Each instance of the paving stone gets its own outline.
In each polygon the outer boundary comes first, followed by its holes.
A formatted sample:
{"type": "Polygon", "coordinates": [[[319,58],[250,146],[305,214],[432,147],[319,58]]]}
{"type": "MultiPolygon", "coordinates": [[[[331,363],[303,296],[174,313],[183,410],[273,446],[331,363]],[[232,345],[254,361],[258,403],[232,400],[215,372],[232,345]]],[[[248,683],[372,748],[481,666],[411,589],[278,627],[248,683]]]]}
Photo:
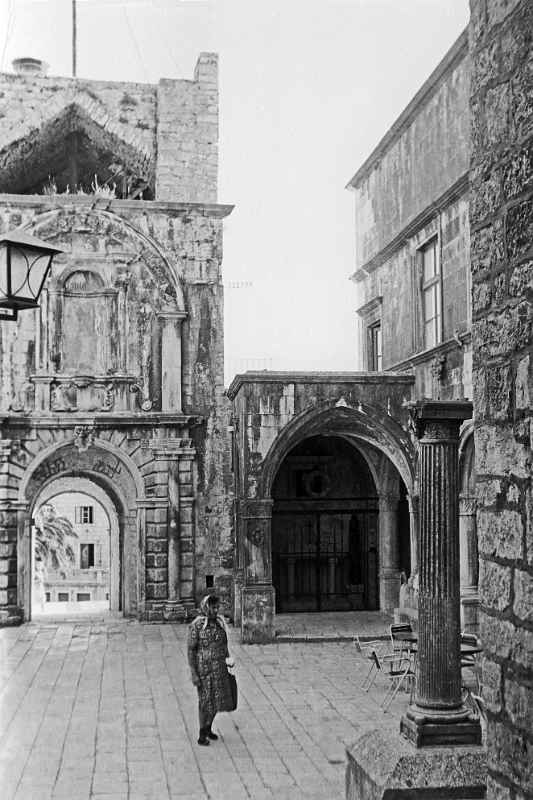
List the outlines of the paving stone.
{"type": "Polygon", "coordinates": [[[213,724],[221,739],[206,748],[198,748],[197,697],[190,681],[186,657],[186,625],[157,627],[138,623],[133,639],[128,624],[114,622],[113,629],[128,635],[111,634],[111,626],[91,622],[75,627],[83,636],[84,648],[66,670],[66,653],[72,659],[72,645],[66,650],[63,642],[72,636],[72,626],[57,623],[40,632],[37,625],[27,626],[0,630],[0,646],[18,654],[15,669],[0,675],[0,692],[11,713],[0,734],[0,775],[8,778],[1,800],[38,800],[38,794],[20,795],[21,788],[40,790],[46,800],[205,800],[284,800],[341,800],[344,792],[344,746],[366,728],[399,725],[399,716],[408,704],[408,694],[395,701],[389,714],[383,715],[377,706],[386,687],[377,686],[372,697],[359,690],[366,667],[349,641],[290,642],[261,646],[241,646],[232,631],[232,651],[236,661],[241,703],[236,713],[219,715],[213,724]],[[95,626],[100,631],[96,637],[90,634],[95,626]]]}

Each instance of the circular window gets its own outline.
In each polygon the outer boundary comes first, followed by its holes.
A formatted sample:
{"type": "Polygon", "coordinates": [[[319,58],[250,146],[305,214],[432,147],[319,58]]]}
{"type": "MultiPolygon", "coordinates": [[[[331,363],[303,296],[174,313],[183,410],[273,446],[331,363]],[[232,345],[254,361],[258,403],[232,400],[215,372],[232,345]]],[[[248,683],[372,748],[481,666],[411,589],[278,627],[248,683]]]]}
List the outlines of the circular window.
{"type": "Polygon", "coordinates": [[[311,497],[316,498],[324,497],[328,493],[330,486],[330,481],[327,475],[321,470],[316,469],[309,472],[304,479],[304,485],[306,493],[311,497]]]}

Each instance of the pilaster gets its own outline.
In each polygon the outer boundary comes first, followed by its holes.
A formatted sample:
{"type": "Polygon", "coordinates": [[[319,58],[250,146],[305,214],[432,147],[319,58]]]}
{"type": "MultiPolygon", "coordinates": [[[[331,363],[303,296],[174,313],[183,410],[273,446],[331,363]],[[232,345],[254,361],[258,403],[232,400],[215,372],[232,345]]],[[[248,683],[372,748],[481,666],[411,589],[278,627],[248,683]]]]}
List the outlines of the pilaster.
{"type": "Polygon", "coordinates": [[[242,610],[241,633],[243,642],[268,642],[274,640],[274,625],[275,593],[272,583],[271,526],[273,501],[269,499],[242,500],[240,506],[245,586],[242,590],[241,606],[242,610]]]}
{"type": "Polygon", "coordinates": [[[470,632],[475,632],[478,628],[478,609],[479,605],[478,584],[478,575],[479,571],[477,539],[476,514],[476,497],[462,494],[459,499],[459,530],[460,552],[460,584],[461,606],[461,629],[470,632]]]}
{"type": "Polygon", "coordinates": [[[391,614],[398,605],[400,585],[398,535],[398,510],[399,496],[392,494],[379,494],[379,574],[380,608],[382,612],[391,614]]]}

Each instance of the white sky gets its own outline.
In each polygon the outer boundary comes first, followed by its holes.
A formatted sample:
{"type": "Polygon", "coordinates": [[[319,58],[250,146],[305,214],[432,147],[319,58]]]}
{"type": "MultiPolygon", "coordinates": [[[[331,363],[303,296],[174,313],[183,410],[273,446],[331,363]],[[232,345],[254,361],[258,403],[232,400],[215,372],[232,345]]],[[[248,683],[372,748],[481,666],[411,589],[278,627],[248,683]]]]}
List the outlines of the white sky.
{"type": "MultiPolygon", "coordinates": [[[[227,287],[225,305],[226,379],[247,368],[343,370],[356,368],[355,288],[348,279],[354,268],[353,198],[345,185],[468,23],[468,0],[201,0],[78,0],[78,76],[82,78],[157,82],[160,77],[191,78],[199,51],[217,51],[220,56],[220,107],[221,119],[219,201],[237,205],[226,223],[223,270],[227,287]]],[[[71,0],[0,0],[0,56],[3,70],[9,70],[13,57],[34,56],[49,62],[51,74],[71,75],[71,0]]]]}

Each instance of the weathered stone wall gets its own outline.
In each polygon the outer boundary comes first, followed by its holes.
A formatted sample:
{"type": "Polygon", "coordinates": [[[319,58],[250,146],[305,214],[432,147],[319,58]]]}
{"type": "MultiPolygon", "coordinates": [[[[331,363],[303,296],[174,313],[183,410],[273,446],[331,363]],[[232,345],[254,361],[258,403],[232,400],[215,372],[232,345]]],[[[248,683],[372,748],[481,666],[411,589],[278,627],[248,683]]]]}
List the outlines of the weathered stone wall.
{"type": "MultiPolygon", "coordinates": [[[[469,300],[469,239],[468,194],[465,193],[439,210],[431,210],[425,223],[406,236],[401,245],[386,257],[385,261],[358,281],[358,307],[362,308],[374,298],[381,297],[381,317],[383,344],[383,369],[403,370],[412,368],[416,377],[416,395],[420,397],[439,397],[443,399],[454,399],[472,395],[469,374],[464,374],[465,355],[469,352],[470,305],[469,300]],[[444,345],[425,353],[422,335],[423,321],[420,293],[420,265],[417,253],[422,244],[437,234],[442,280],[443,313],[442,326],[442,341],[444,345]],[[443,357],[443,361],[435,366],[434,359],[443,357]]],[[[363,342],[366,333],[363,326],[362,334],[363,342]]]]}
{"type": "Polygon", "coordinates": [[[489,721],[487,737],[489,776],[487,797],[511,800],[533,796],[533,579],[532,414],[533,366],[530,359],[533,343],[533,185],[532,177],[533,119],[531,80],[533,5],[527,0],[472,0],[470,29],[472,71],[471,94],[472,134],[471,201],[475,431],[480,569],[481,634],[485,652],[484,682],[489,721]]]}
{"type": "Polygon", "coordinates": [[[22,161],[41,152],[41,160],[49,162],[48,170],[44,167],[43,175],[54,177],[54,141],[79,127],[89,135],[94,144],[101,143],[102,149],[114,147],[116,159],[130,161],[131,169],[150,183],[157,201],[216,202],[218,158],[218,114],[217,55],[203,52],[198,59],[193,80],[162,79],[158,85],[123,82],[92,81],[52,76],[34,76],[0,73],[0,149],[1,187],[3,191],[17,192],[17,177],[20,173],[22,161]]]}
{"type": "Polygon", "coordinates": [[[161,80],[157,90],[157,147],[156,200],[183,200],[205,202],[216,202],[217,196],[218,150],[218,70],[216,53],[202,53],[198,61],[193,81],[161,80]]]}
{"type": "Polygon", "coordinates": [[[356,192],[356,267],[363,267],[376,256],[399,234],[467,172],[469,155],[469,115],[468,111],[469,65],[466,33],[462,35],[349,184],[356,192]]]}

